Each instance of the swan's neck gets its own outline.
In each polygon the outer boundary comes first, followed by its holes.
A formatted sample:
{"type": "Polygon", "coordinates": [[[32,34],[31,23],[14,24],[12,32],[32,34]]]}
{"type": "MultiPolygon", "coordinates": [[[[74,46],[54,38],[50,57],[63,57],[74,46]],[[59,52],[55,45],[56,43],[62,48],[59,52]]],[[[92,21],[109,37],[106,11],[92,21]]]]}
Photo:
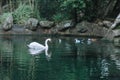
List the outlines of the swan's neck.
{"type": "Polygon", "coordinates": [[[48,48],[48,43],[47,45],[48,41],[47,39],[45,42],[45,47],[48,48]]]}
{"type": "Polygon", "coordinates": [[[48,48],[46,48],[45,50],[45,54],[47,57],[48,53],[48,48]]]}

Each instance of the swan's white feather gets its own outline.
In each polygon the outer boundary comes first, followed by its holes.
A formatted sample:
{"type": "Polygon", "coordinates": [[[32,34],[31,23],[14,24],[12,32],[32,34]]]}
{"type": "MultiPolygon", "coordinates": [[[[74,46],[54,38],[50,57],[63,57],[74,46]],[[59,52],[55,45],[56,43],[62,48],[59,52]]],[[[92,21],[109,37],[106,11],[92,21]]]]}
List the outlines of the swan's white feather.
{"type": "Polygon", "coordinates": [[[45,46],[36,42],[33,42],[29,44],[28,47],[34,49],[45,49],[45,46]]]}

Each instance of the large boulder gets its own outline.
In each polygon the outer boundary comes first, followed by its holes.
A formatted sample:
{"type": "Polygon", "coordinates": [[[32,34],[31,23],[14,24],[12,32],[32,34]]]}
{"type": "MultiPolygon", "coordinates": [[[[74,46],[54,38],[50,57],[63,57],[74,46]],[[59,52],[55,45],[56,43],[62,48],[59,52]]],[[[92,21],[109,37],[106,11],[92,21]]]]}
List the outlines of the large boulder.
{"type": "Polygon", "coordinates": [[[112,22],[107,20],[103,20],[105,21],[98,21],[97,24],[102,27],[110,28],[112,26],[112,22]]]}
{"type": "Polygon", "coordinates": [[[78,33],[80,33],[82,35],[95,36],[102,36],[100,37],[105,36],[103,35],[107,32],[107,28],[96,25],[98,24],[88,22],[86,21],[82,21],[82,22],[77,24],[75,28],[75,32],[78,33]]]}
{"type": "Polygon", "coordinates": [[[40,21],[40,23],[39,21],[40,27],[45,28],[51,28],[56,24],[52,21],[40,21]]]}
{"type": "Polygon", "coordinates": [[[67,21],[63,21],[57,25],[56,24],[56,29],[59,31],[63,31],[67,29],[72,27],[73,25],[73,24],[72,20],[65,20],[67,21]]]}
{"type": "Polygon", "coordinates": [[[38,25],[38,23],[39,23],[37,19],[33,18],[29,18],[26,23],[26,28],[31,30],[34,31],[37,29],[38,25]]]}
{"type": "Polygon", "coordinates": [[[7,31],[11,29],[12,29],[13,23],[13,18],[12,14],[9,14],[8,16],[3,23],[2,27],[3,29],[3,30],[7,31]]]}
{"type": "Polygon", "coordinates": [[[110,28],[112,26],[112,22],[105,20],[103,22],[103,26],[108,27],[106,28],[110,28]]]}
{"type": "Polygon", "coordinates": [[[114,30],[113,31],[115,36],[120,36],[120,29],[116,29],[114,30]]]}
{"type": "Polygon", "coordinates": [[[92,25],[92,24],[85,21],[82,22],[77,24],[76,27],[76,31],[80,33],[85,33],[89,31],[87,30],[91,30],[87,27],[91,25],[92,25]]]}

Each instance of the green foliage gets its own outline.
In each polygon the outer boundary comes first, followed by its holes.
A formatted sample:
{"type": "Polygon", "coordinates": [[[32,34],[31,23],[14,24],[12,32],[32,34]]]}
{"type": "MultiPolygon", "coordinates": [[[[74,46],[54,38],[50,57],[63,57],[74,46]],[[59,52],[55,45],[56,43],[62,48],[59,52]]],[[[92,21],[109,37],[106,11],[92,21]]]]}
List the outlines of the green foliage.
{"type": "Polygon", "coordinates": [[[38,19],[39,21],[41,18],[40,13],[38,7],[38,2],[36,1],[33,11],[33,17],[38,19]]]}
{"type": "Polygon", "coordinates": [[[51,20],[53,15],[56,15],[56,13],[60,12],[60,8],[61,2],[63,0],[38,0],[38,5],[39,3],[38,8],[38,9],[42,18],[46,18],[47,20],[51,20]]]}
{"type": "MultiPolygon", "coordinates": [[[[107,13],[112,12],[112,9],[108,11],[106,10],[109,6],[114,0],[7,0],[9,1],[5,0],[3,0],[0,2],[1,4],[2,11],[1,13],[7,12],[11,12],[14,11],[13,14],[15,23],[23,23],[28,19],[26,18],[32,17],[36,18],[40,20],[41,19],[53,20],[58,21],[56,20],[61,21],[63,18],[63,20],[67,18],[67,19],[71,19],[71,17],[75,19],[80,18],[81,18],[79,14],[80,14],[81,11],[84,15],[84,17],[82,17],[82,21],[83,19],[87,20],[92,21],[92,19],[100,18],[101,17],[105,15],[103,14],[108,15],[104,13],[109,12],[107,13]],[[19,4],[21,5],[18,5],[19,4]]],[[[116,11],[118,11],[119,7],[116,6],[114,7],[113,8],[117,7],[116,8],[115,12],[116,11]]],[[[116,5],[119,5],[117,2],[116,5]]],[[[116,1],[119,2],[118,0],[116,1]]]]}
{"type": "Polygon", "coordinates": [[[5,13],[1,15],[0,16],[0,23],[4,23],[2,22],[5,21],[6,18],[10,15],[12,14],[10,13],[5,13]]]}
{"type": "Polygon", "coordinates": [[[69,19],[69,18],[68,14],[66,17],[66,15],[61,13],[56,13],[58,14],[53,15],[52,19],[56,22],[61,22],[61,21],[69,19]]]}
{"type": "Polygon", "coordinates": [[[73,8],[82,9],[86,7],[84,0],[65,0],[61,6],[64,7],[69,7],[73,8]]]}
{"type": "Polygon", "coordinates": [[[33,8],[32,10],[31,6],[23,4],[20,4],[18,8],[13,12],[13,16],[14,20],[15,23],[24,24],[27,19],[28,21],[28,17],[29,19],[33,14],[33,10],[32,12],[33,8]]]}
{"type": "Polygon", "coordinates": [[[86,10],[85,15],[86,15],[85,18],[86,19],[90,21],[95,17],[98,16],[96,14],[96,10],[95,10],[93,1],[89,0],[90,1],[86,1],[86,5],[85,12],[86,10]]]}
{"type": "Polygon", "coordinates": [[[16,8],[17,6],[18,8],[14,10],[13,14],[14,20],[14,22],[20,24],[24,24],[27,19],[31,17],[34,17],[40,20],[41,19],[55,20],[57,22],[64,20],[69,19],[71,18],[72,14],[71,12],[75,12],[72,10],[75,8],[77,8],[78,11],[84,8],[85,6],[84,0],[51,0],[53,1],[49,0],[30,0],[22,1],[24,0],[20,1],[22,0],[14,1],[16,0],[11,0],[10,4],[14,2],[15,3],[20,5],[13,6],[16,8]]]}
{"type": "Polygon", "coordinates": [[[85,0],[67,0],[63,1],[63,2],[60,7],[61,7],[61,9],[64,13],[69,14],[72,19],[76,21],[75,22],[79,21],[77,20],[79,16],[78,17],[80,11],[81,12],[82,11],[83,12],[86,6],[85,2],[83,1],[85,0]]]}

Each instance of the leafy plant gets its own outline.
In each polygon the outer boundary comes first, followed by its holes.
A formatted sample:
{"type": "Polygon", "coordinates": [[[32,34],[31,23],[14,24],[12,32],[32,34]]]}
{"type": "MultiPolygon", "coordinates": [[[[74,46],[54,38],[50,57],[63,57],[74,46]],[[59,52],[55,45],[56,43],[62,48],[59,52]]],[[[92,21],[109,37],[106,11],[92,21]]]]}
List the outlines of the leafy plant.
{"type": "Polygon", "coordinates": [[[67,0],[63,1],[63,2],[60,7],[61,7],[62,10],[68,14],[71,15],[72,19],[74,19],[75,22],[78,22],[78,18],[79,12],[83,11],[85,9],[86,5],[84,1],[85,0],[67,0]]]}
{"type": "Polygon", "coordinates": [[[3,22],[8,16],[12,14],[13,13],[5,13],[1,15],[0,16],[0,23],[4,23],[3,22]]]}
{"type": "Polygon", "coordinates": [[[61,6],[62,7],[69,7],[74,8],[81,9],[86,7],[84,0],[65,0],[61,6]]]}
{"type": "Polygon", "coordinates": [[[31,6],[23,4],[20,4],[18,8],[13,12],[14,21],[15,23],[24,24],[27,19],[28,21],[28,17],[29,19],[33,14],[33,12],[31,6]]]}
{"type": "Polygon", "coordinates": [[[52,19],[56,22],[60,22],[64,20],[69,19],[69,16],[65,16],[65,14],[60,13],[56,13],[58,14],[53,15],[52,19]]]}

